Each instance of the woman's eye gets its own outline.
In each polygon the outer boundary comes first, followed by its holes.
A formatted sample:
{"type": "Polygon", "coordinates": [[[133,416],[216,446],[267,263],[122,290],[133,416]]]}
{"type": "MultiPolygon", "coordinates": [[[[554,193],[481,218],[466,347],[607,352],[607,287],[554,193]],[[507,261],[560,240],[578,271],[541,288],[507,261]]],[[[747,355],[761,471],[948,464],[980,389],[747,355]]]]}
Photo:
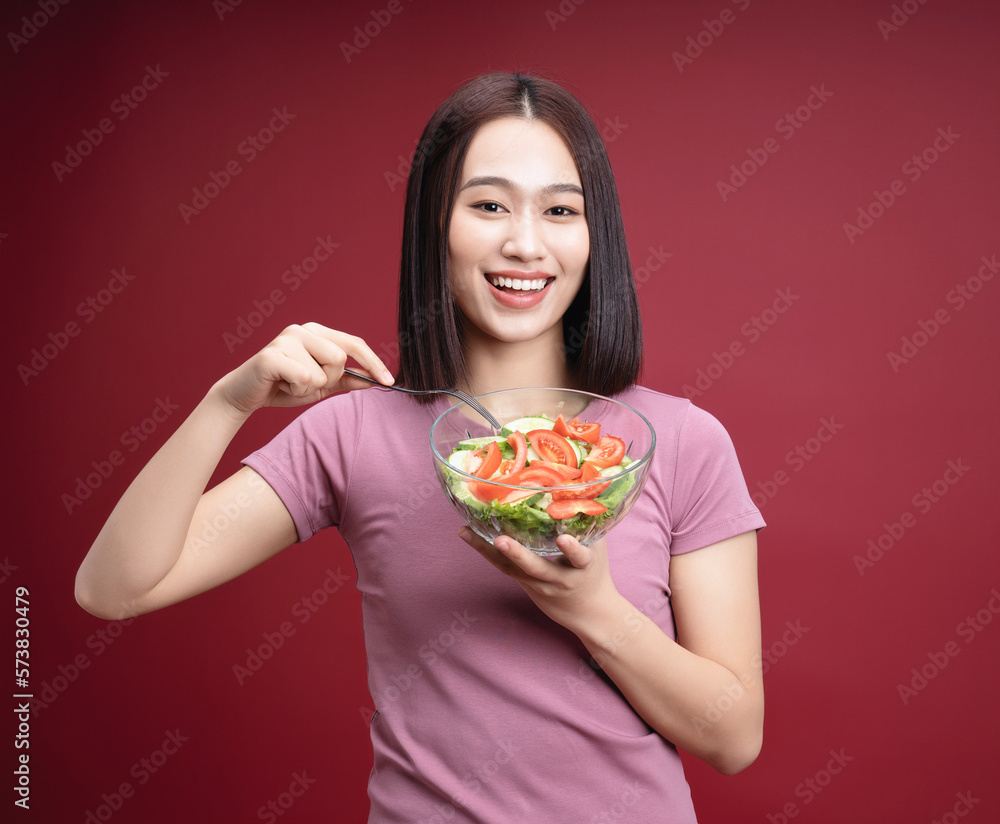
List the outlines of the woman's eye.
{"type": "Polygon", "coordinates": [[[578,214],[576,210],[563,206],[557,206],[546,211],[556,217],[566,217],[578,214]]]}
{"type": "Polygon", "coordinates": [[[501,205],[495,202],[485,202],[481,203],[475,204],[473,208],[492,214],[500,213],[503,209],[501,205]]]}

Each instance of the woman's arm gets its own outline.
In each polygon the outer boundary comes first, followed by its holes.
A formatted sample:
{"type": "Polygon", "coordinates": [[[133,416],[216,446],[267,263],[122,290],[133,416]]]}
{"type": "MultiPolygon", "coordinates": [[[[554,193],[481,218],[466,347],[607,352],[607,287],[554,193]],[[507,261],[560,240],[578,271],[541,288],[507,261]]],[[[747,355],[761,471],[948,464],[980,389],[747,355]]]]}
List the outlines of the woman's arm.
{"type": "Polygon", "coordinates": [[[254,471],[245,467],[206,493],[205,488],[227,446],[250,413],[263,406],[297,406],[317,401],[333,392],[370,386],[365,382],[342,373],[348,355],[355,357],[372,376],[388,384],[393,380],[380,360],[361,339],[314,324],[290,327],[254,357],[216,383],[198,406],[146,465],[125,492],[82,563],[76,578],[76,599],[89,613],[112,620],[155,610],[207,590],[245,572],[294,542],[297,536],[291,516],[268,484],[254,471]]]}
{"type": "Polygon", "coordinates": [[[756,533],[750,532],[671,559],[670,580],[678,640],[674,641],[616,590],[610,575],[604,541],[587,548],[565,535],[558,540],[565,556],[557,562],[545,560],[507,537],[497,538],[495,548],[471,533],[461,535],[501,570],[515,578],[543,611],[576,634],[640,716],[662,736],[726,774],[736,773],[753,763],[762,745],[763,695],[759,607],[756,568],[756,533]]]}

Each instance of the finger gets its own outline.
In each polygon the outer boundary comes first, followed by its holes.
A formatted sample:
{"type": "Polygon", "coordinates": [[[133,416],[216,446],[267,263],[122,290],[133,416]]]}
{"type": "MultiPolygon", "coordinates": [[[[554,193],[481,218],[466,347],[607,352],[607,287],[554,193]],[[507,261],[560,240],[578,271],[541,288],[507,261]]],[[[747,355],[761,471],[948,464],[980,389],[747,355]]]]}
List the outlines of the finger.
{"type": "Polygon", "coordinates": [[[494,539],[493,545],[500,554],[529,577],[544,581],[553,581],[557,578],[552,563],[508,536],[502,535],[494,539]]]}
{"type": "Polygon", "coordinates": [[[279,390],[287,396],[297,401],[312,402],[325,396],[324,390],[330,382],[330,377],[324,369],[306,353],[293,350],[288,352],[279,351],[274,363],[275,367],[274,380],[279,390]]]}
{"type": "Polygon", "coordinates": [[[315,336],[333,343],[349,356],[358,362],[369,376],[387,385],[392,384],[395,379],[382,361],[361,337],[353,335],[329,328],[315,322],[311,322],[303,325],[303,329],[315,336]]]}
{"type": "Polygon", "coordinates": [[[338,390],[367,388],[372,385],[360,379],[344,375],[344,366],[348,357],[343,348],[329,338],[302,327],[293,326],[288,328],[274,343],[274,347],[308,370],[308,376],[301,383],[290,379],[280,388],[297,398],[309,397],[313,400],[318,400],[338,390]]]}
{"type": "Polygon", "coordinates": [[[322,369],[299,345],[278,339],[260,352],[256,360],[257,380],[276,387],[279,391],[297,399],[326,383],[326,374],[322,369]]]}
{"type": "Polygon", "coordinates": [[[589,565],[594,559],[594,551],[589,547],[582,545],[577,539],[570,535],[567,534],[559,536],[556,540],[556,545],[563,551],[563,556],[568,563],[574,567],[579,568],[583,568],[589,565]]]}
{"type": "Polygon", "coordinates": [[[514,570],[513,565],[497,550],[493,544],[486,540],[466,526],[459,529],[459,537],[467,543],[498,569],[508,575],[512,574],[514,570]]]}

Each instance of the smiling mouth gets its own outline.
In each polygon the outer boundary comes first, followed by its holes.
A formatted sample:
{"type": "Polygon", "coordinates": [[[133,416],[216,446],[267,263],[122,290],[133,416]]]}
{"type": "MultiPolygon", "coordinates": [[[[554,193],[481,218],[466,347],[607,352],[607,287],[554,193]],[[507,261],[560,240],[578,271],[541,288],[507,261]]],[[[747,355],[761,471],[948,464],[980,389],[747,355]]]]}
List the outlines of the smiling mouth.
{"type": "Polygon", "coordinates": [[[514,278],[486,273],[484,277],[496,288],[503,291],[516,292],[541,292],[555,277],[528,279],[514,278]]]}

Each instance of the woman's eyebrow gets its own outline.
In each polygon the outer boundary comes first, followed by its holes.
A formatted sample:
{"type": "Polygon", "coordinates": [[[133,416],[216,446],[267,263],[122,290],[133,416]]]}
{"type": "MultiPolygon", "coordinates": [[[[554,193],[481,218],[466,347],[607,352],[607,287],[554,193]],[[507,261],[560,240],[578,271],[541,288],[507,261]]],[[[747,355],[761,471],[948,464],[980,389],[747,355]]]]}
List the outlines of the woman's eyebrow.
{"type": "MultiPolygon", "coordinates": [[[[505,178],[494,176],[482,176],[472,178],[463,185],[460,191],[477,186],[493,186],[510,190],[517,188],[513,182],[505,178]]],[[[568,183],[553,183],[541,188],[541,193],[546,194],[571,193],[583,196],[584,192],[579,185],[568,183]]]]}

